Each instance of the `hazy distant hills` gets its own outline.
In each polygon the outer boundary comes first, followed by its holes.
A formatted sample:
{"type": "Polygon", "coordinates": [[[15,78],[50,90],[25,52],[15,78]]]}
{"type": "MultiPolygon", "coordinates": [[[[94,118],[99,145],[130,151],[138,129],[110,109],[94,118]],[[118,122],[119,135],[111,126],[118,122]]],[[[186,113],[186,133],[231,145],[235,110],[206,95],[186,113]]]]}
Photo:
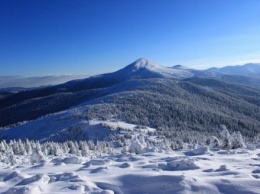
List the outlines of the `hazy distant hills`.
{"type": "MultiPolygon", "coordinates": [[[[94,83],[95,87],[102,87],[110,84],[103,83],[108,80],[111,84],[126,80],[132,79],[157,78],[171,78],[180,79],[194,77],[220,77],[229,75],[230,76],[240,76],[240,80],[242,76],[253,78],[260,78],[260,64],[256,64],[252,63],[247,64],[238,66],[228,66],[220,68],[211,68],[204,70],[199,70],[193,69],[180,65],[176,65],[172,67],[165,67],[143,58],[140,58],[134,62],[124,68],[112,73],[103,74],[95,76],[89,78],[85,75],[67,75],[45,76],[30,77],[14,76],[0,76],[0,92],[2,88],[13,88],[14,92],[15,90],[21,91],[21,88],[34,88],[44,86],[49,86],[53,85],[62,84],[58,88],[64,87],[65,88],[71,88],[70,90],[88,89],[92,88],[92,82],[94,83]],[[71,80],[75,80],[73,82],[65,83],[71,80]],[[88,84],[89,81],[91,84],[88,84]]],[[[13,89],[9,89],[10,91],[13,89]]]]}
{"type": "MultiPolygon", "coordinates": [[[[259,78],[256,76],[249,76],[249,72],[245,70],[243,75],[229,75],[220,73],[221,69],[197,70],[191,69],[181,66],[166,67],[156,64],[145,59],[138,59],[137,61],[116,72],[95,76],[84,79],[70,81],[66,83],[44,88],[40,88],[28,91],[24,91],[9,95],[0,100],[0,126],[5,126],[28,120],[33,120],[48,114],[66,110],[65,117],[71,118],[78,117],[84,120],[95,119],[116,119],[136,124],[146,125],[157,128],[161,130],[186,129],[200,131],[206,130],[214,132],[220,124],[225,124],[232,130],[240,130],[244,135],[251,136],[255,134],[260,128],[260,99],[259,78]]],[[[56,114],[48,116],[48,122],[56,124],[58,129],[60,124],[65,129],[64,119],[59,118],[54,121],[58,116],[56,114]]],[[[37,127],[42,122],[46,122],[44,118],[34,121],[37,123],[32,130],[37,130],[40,135],[44,130],[37,127]]],[[[258,71],[259,65],[250,65],[251,70],[251,74],[258,71]]],[[[31,122],[13,128],[13,130],[28,127],[31,122]]],[[[239,66],[237,72],[242,72],[241,68],[249,69],[249,65],[239,66]]],[[[4,132],[0,132],[0,135],[8,135],[8,130],[4,132]]],[[[70,126],[76,124],[70,123],[70,126]]]]}
{"type": "Polygon", "coordinates": [[[257,64],[251,63],[249,63],[249,64],[233,66],[228,66],[220,68],[211,68],[204,71],[211,73],[211,77],[216,78],[218,78],[224,81],[235,83],[247,86],[260,88],[260,64],[256,63],[257,64]]]}
{"type": "Polygon", "coordinates": [[[256,85],[255,82],[259,82],[260,72],[260,64],[248,64],[241,66],[229,66],[221,68],[212,68],[204,70],[199,70],[193,69],[180,65],[176,65],[172,67],[165,67],[143,58],[140,58],[134,62],[124,68],[112,73],[103,74],[94,76],[87,78],[83,75],[67,75],[53,76],[31,77],[7,76],[0,76],[0,92],[2,88],[11,88],[9,91],[18,89],[18,91],[21,91],[21,88],[33,88],[43,86],[47,86],[56,85],[52,87],[47,88],[54,91],[51,93],[56,93],[64,91],[69,91],[73,92],[81,90],[90,89],[100,88],[109,86],[114,84],[120,82],[131,79],[160,78],[168,78],[181,79],[195,77],[212,77],[216,78],[220,77],[230,81],[234,81],[236,83],[242,83],[244,78],[246,80],[245,84],[249,84],[256,85]],[[250,77],[252,81],[248,81],[250,77]],[[226,76],[230,76],[229,78],[226,76]]]}
{"type": "Polygon", "coordinates": [[[249,64],[233,66],[228,66],[220,68],[211,68],[206,71],[208,71],[213,73],[217,73],[227,75],[232,75],[249,76],[260,77],[260,65],[259,63],[253,64],[255,63],[247,63],[249,64]]]}
{"type": "Polygon", "coordinates": [[[49,76],[39,76],[33,77],[13,76],[0,76],[0,89],[3,88],[13,88],[15,91],[15,88],[33,88],[42,86],[46,86],[55,85],[67,82],[71,80],[80,79],[82,79],[87,77],[89,76],[83,75],[51,75],[49,76]]]}
{"type": "MultiPolygon", "coordinates": [[[[50,85],[55,85],[67,82],[71,80],[79,79],[83,79],[89,76],[83,75],[54,75],[52,76],[39,76],[33,77],[13,76],[0,76],[0,99],[5,99],[3,98],[9,97],[16,93],[24,91],[31,91],[37,89],[48,87],[52,86],[50,85]]],[[[6,104],[9,105],[11,104],[6,104]]]]}

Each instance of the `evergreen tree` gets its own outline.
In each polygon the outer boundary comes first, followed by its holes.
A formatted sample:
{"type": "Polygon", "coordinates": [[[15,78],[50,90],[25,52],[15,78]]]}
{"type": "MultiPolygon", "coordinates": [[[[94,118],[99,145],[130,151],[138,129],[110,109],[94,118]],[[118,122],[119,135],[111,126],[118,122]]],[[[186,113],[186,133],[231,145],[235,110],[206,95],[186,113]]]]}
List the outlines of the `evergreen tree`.
{"type": "Polygon", "coordinates": [[[222,131],[220,135],[221,135],[222,141],[222,148],[225,148],[230,149],[231,147],[230,134],[225,125],[221,125],[221,127],[222,131]]]}
{"type": "Polygon", "coordinates": [[[27,139],[26,139],[24,143],[24,147],[27,154],[30,155],[32,154],[32,149],[30,141],[27,139]]]}
{"type": "Polygon", "coordinates": [[[211,136],[210,141],[210,143],[209,147],[212,148],[219,148],[221,144],[219,140],[217,140],[219,139],[214,136],[211,136]]]}
{"type": "Polygon", "coordinates": [[[231,147],[232,149],[241,148],[245,147],[245,145],[244,140],[240,132],[238,131],[234,131],[236,132],[233,132],[230,138],[231,142],[231,147]]]}

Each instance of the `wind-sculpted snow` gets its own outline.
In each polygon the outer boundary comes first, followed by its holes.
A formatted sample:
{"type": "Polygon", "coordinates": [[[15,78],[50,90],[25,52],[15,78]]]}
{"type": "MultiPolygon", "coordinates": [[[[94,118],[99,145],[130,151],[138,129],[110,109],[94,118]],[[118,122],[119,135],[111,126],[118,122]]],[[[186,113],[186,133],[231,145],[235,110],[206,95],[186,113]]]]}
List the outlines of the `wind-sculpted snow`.
{"type": "Polygon", "coordinates": [[[97,194],[132,194],[147,193],[151,194],[166,193],[170,194],[174,193],[185,194],[190,193],[231,194],[235,193],[242,194],[255,194],[260,193],[259,181],[260,181],[260,149],[240,149],[232,150],[211,149],[206,152],[202,151],[190,151],[198,154],[191,156],[187,156],[187,151],[171,151],[157,152],[151,151],[136,155],[127,153],[123,154],[105,155],[95,159],[88,157],[63,157],[59,156],[46,158],[43,162],[36,164],[27,164],[10,166],[4,163],[0,162],[0,193],[7,194],[15,193],[24,194],[41,194],[63,193],[76,194],[80,193],[97,194]]]}

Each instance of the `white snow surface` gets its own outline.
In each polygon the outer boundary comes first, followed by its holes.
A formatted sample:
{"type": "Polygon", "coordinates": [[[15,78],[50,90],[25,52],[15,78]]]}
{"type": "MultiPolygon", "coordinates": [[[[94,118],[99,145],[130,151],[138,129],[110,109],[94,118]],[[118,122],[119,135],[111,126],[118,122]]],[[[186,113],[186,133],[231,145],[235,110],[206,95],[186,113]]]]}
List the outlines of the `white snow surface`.
{"type": "MultiPolygon", "coordinates": [[[[97,125],[99,124],[108,126],[111,130],[114,129],[121,129],[119,128],[126,130],[132,131],[133,130],[137,127],[135,124],[132,124],[121,121],[116,120],[112,121],[108,120],[104,121],[94,119],[89,121],[89,125],[97,125]]],[[[156,130],[156,129],[145,126],[146,127],[140,127],[139,130],[140,131],[147,133],[150,132],[155,132],[156,130]]]]}
{"type": "Polygon", "coordinates": [[[183,78],[192,77],[193,75],[193,73],[192,73],[186,69],[180,68],[172,68],[163,66],[155,63],[146,59],[142,58],[139,58],[133,65],[133,71],[136,71],[142,68],[144,68],[152,72],[155,72],[164,76],[164,77],[173,78],[183,78]]]}
{"type": "Polygon", "coordinates": [[[107,78],[122,78],[125,80],[141,78],[143,79],[148,78],[173,78],[180,79],[193,77],[195,75],[193,69],[186,68],[182,68],[179,66],[170,67],[166,67],[156,63],[144,58],[141,58],[119,70],[115,72],[93,76],[90,78],[102,78],[100,77],[107,78]]]}
{"type": "Polygon", "coordinates": [[[72,194],[76,193],[105,194],[140,194],[147,193],[151,194],[166,193],[172,194],[177,193],[181,194],[196,193],[219,194],[217,193],[234,194],[256,194],[260,193],[260,149],[239,149],[230,151],[218,149],[210,149],[199,148],[199,150],[189,151],[174,151],[156,152],[152,151],[139,154],[126,154],[105,155],[95,159],[88,157],[57,157],[47,158],[44,162],[31,165],[23,164],[12,166],[0,162],[0,193],[7,194],[15,193],[24,194],[40,194],[38,193],[50,194],[67,193],[72,194]]]}
{"type": "Polygon", "coordinates": [[[117,129],[121,129],[125,131],[134,131],[137,127],[139,132],[147,133],[150,132],[154,132],[156,129],[145,126],[139,126],[121,121],[115,120],[108,120],[104,121],[96,119],[88,121],[84,118],[82,118],[82,112],[79,108],[75,108],[67,111],[64,111],[49,115],[43,117],[35,120],[22,123],[15,126],[11,126],[0,130],[0,136],[5,138],[9,140],[16,139],[30,139],[42,141],[63,141],[68,139],[72,140],[76,140],[85,139],[86,136],[88,139],[93,140],[98,137],[98,140],[102,140],[108,136],[110,132],[117,129]],[[75,131],[81,132],[79,137],[75,136],[75,131]]]}

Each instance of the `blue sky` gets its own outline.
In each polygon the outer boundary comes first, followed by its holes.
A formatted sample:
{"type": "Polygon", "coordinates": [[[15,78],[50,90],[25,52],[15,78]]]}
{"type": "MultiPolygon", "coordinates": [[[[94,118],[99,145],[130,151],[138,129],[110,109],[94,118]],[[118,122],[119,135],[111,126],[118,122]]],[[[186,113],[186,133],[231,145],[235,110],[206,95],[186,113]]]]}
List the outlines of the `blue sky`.
{"type": "Polygon", "coordinates": [[[260,0],[254,0],[124,0],[0,0],[0,75],[23,75],[27,76],[57,74],[94,74],[112,71],[119,69],[141,57],[147,58],[165,66],[172,66],[178,64],[201,69],[209,67],[241,64],[249,62],[260,62],[260,0]]]}

